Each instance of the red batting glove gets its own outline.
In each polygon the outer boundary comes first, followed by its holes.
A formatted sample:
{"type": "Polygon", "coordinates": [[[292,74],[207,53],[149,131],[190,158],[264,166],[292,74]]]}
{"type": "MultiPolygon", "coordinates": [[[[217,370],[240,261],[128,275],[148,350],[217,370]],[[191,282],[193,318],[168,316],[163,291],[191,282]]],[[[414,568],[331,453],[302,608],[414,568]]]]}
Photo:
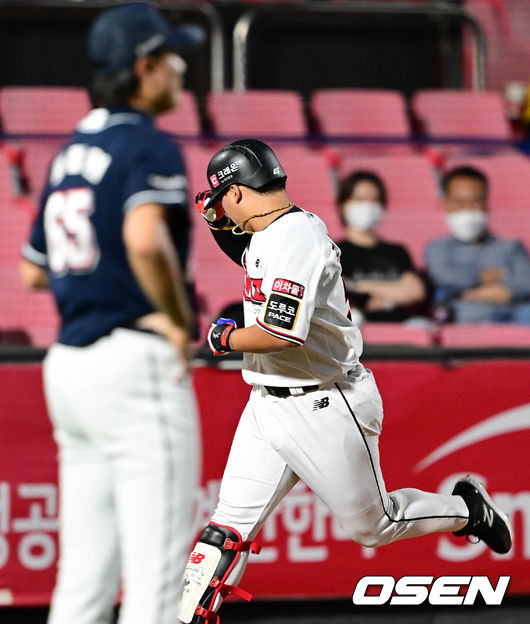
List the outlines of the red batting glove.
{"type": "Polygon", "coordinates": [[[211,204],[211,190],[207,190],[197,193],[195,200],[195,207],[201,214],[206,221],[211,225],[217,225],[222,223],[226,218],[222,205],[220,201],[215,202],[215,204],[211,204]]]}

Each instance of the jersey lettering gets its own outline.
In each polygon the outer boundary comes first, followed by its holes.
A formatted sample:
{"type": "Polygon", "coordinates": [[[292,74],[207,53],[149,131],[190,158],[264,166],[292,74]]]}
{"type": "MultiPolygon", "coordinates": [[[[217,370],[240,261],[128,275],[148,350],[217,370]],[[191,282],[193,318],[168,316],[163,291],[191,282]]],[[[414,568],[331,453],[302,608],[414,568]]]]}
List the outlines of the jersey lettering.
{"type": "Polygon", "coordinates": [[[74,143],[68,147],[55,158],[52,164],[50,176],[50,182],[52,186],[58,186],[67,175],[80,175],[91,184],[96,185],[100,183],[112,161],[112,157],[100,148],[96,146],[89,146],[79,143],[74,143]]]}
{"type": "Polygon", "coordinates": [[[55,274],[63,275],[69,272],[82,273],[88,273],[93,271],[99,263],[100,255],[95,232],[90,217],[94,209],[94,198],[92,190],[86,187],[69,189],[65,191],[55,191],[48,197],[44,210],[44,226],[46,237],[50,270],[55,274]]]}
{"type": "Polygon", "coordinates": [[[263,279],[261,278],[252,278],[246,274],[245,277],[245,287],[244,296],[245,300],[254,302],[258,303],[262,303],[266,301],[266,297],[261,290],[263,279]]]}

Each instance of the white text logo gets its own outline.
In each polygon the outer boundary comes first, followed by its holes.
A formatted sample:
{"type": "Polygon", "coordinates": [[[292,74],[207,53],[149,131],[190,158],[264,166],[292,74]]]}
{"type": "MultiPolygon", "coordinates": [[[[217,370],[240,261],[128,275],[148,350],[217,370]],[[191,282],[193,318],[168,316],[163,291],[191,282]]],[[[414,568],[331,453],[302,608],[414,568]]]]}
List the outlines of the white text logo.
{"type": "Polygon", "coordinates": [[[431,576],[404,576],[396,581],[393,576],[366,576],[360,579],[356,586],[352,598],[354,605],[382,605],[388,603],[392,605],[420,605],[427,601],[433,605],[470,605],[474,604],[479,592],[487,605],[500,605],[505,594],[510,580],[510,576],[500,576],[494,588],[487,576],[461,576],[441,576],[435,579],[431,576]],[[461,590],[467,586],[466,591],[461,590]]]}

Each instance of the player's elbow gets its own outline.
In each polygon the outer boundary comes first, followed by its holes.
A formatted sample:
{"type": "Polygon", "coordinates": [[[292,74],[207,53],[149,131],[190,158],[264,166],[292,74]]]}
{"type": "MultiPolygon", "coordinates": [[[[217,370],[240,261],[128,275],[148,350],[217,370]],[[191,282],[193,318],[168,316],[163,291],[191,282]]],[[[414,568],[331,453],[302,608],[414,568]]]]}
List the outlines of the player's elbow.
{"type": "Polygon", "coordinates": [[[48,281],[47,274],[45,269],[32,263],[24,259],[20,262],[19,273],[22,284],[27,288],[33,290],[46,288],[48,285],[48,281]]]}
{"type": "Polygon", "coordinates": [[[298,348],[301,346],[300,344],[285,340],[282,340],[282,347],[287,350],[289,349],[298,348]]]}
{"type": "Polygon", "coordinates": [[[403,304],[406,305],[410,305],[421,302],[425,299],[427,294],[425,284],[419,275],[411,271],[409,271],[402,276],[401,280],[403,304]]]}
{"type": "Polygon", "coordinates": [[[163,250],[156,240],[145,238],[138,238],[130,240],[126,240],[126,247],[129,258],[147,261],[156,259],[164,255],[163,250]]]}
{"type": "Polygon", "coordinates": [[[128,254],[140,259],[148,259],[155,258],[163,254],[167,236],[166,227],[161,206],[154,204],[145,204],[130,211],[126,216],[123,226],[123,238],[128,254]]]}
{"type": "Polygon", "coordinates": [[[274,336],[270,336],[270,352],[277,352],[289,350],[294,348],[298,348],[300,345],[297,343],[274,336]]]}

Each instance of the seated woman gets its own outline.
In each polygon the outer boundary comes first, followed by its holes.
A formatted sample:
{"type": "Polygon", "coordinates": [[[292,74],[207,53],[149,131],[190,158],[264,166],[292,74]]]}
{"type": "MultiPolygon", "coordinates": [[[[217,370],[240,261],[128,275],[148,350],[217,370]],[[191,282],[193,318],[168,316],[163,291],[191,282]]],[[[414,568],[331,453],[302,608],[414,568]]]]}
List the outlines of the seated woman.
{"type": "Polygon", "coordinates": [[[338,243],[342,253],[341,260],[346,288],[355,322],[362,320],[396,322],[408,320],[418,313],[417,304],[426,300],[426,291],[425,284],[414,269],[409,253],[402,245],[389,243],[380,240],[374,229],[384,216],[387,200],[386,189],[381,179],[373,173],[365,171],[358,171],[351,174],[340,183],[338,195],[338,205],[342,221],[346,229],[346,238],[338,243]]]}

